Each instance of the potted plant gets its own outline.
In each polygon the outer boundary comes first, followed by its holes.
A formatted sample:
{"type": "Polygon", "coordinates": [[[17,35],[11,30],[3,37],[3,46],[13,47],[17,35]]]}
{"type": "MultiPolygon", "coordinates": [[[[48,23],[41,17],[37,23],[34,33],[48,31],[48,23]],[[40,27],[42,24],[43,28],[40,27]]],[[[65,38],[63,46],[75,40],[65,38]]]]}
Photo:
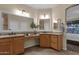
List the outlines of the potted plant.
{"type": "Polygon", "coordinates": [[[35,23],[33,21],[30,26],[32,29],[36,30],[37,27],[35,23]]]}

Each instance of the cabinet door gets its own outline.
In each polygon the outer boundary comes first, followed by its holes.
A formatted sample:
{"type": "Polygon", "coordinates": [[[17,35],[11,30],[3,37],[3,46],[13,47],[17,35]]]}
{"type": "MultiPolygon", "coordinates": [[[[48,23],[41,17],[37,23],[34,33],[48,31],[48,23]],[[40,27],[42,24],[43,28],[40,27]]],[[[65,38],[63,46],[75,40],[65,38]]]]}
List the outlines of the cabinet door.
{"type": "Polygon", "coordinates": [[[8,54],[12,54],[12,48],[11,44],[12,46],[12,42],[10,38],[4,38],[0,39],[0,54],[4,55],[3,54],[5,55],[8,54]]]}
{"type": "Polygon", "coordinates": [[[17,54],[25,52],[24,51],[24,37],[15,37],[13,43],[14,50],[14,54],[17,54]]]}
{"type": "Polygon", "coordinates": [[[58,49],[58,41],[57,36],[53,35],[51,35],[51,47],[55,49],[58,49]]]}
{"type": "Polygon", "coordinates": [[[43,47],[50,47],[50,42],[49,39],[50,41],[50,36],[46,34],[41,34],[40,37],[40,46],[43,47]]]}
{"type": "Polygon", "coordinates": [[[63,36],[61,35],[59,36],[58,37],[58,50],[62,50],[63,46],[63,36]]]}

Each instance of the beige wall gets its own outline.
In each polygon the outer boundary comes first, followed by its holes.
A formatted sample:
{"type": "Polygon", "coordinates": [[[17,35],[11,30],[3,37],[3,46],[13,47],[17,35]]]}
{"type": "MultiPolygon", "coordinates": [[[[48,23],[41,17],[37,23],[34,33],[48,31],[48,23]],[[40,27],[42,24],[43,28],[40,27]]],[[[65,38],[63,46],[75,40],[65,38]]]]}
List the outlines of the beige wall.
{"type": "Polygon", "coordinates": [[[62,4],[54,8],[53,9],[52,13],[53,11],[53,18],[60,18],[62,21],[63,23],[65,19],[65,9],[70,6],[72,5],[69,4],[62,4]]]}

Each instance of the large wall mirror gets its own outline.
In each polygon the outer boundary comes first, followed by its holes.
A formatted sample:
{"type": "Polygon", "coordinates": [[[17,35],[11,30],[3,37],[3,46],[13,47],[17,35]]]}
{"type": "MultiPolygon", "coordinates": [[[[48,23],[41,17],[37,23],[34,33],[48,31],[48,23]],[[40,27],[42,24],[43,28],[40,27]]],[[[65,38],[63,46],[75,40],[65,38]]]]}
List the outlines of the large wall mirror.
{"type": "Polygon", "coordinates": [[[41,30],[50,31],[51,29],[51,24],[50,19],[40,19],[39,22],[40,27],[38,28],[41,30]]]}
{"type": "Polygon", "coordinates": [[[6,30],[21,30],[25,31],[32,30],[32,28],[30,27],[31,23],[35,20],[33,18],[29,18],[21,16],[15,15],[10,14],[2,13],[3,21],[3,29],[6,30]]]}

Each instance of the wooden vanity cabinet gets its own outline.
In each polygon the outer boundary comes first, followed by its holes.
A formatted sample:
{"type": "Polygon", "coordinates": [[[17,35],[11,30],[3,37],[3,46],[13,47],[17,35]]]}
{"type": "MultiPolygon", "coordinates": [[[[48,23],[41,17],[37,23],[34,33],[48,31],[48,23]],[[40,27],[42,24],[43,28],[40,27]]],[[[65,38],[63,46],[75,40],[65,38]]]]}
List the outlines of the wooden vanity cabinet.
{"type": "Polygon", "coordinates": [[[64,36],[61,35],[49,34],[41,34],[40,37],[40,47],[50,47],[60,51],[61,49],[62,51],[62,44],[63,46],[62,42],[63,44],[62,40],[63,41],[62,37],[64,36]]]}
{"type": "Polygon", "coordinates": [[[12,49],[12,42],[11,38],[1,38],[0,41],[0,55],[1,55],[5,54],[3,55],[9,54],[7,55],[12,54],[13,54],[12,49]]]}
{"type": "Polygon", "coordinates": [[[0,38],[0,55],[12,55],[17,54],[24,53],[24,38],[26,37],[22,36],[13,36],[15,37],[10,37],[0,38]]]}
{"type": "Polygon", "coordinates": [[[53,48],[60,51],[61,49],[62,51],[62,44],[63,46],[62,41],[62,35],[51,35],[51,40],[50,41],[51,43],[50,44],[51,48],[53,48]]]}
{"type": "Polygon", "coordinates": [[[40,47],[50,47],[50,35],[48,34],[40,34],[40,47]]]}
{"type": "Polygon", "coordinates": [[[13,50],[14,54],[20,54],[22,52],[23,54],[24,50],[24,37],[14,37],[13,44],[13,50]]]}

